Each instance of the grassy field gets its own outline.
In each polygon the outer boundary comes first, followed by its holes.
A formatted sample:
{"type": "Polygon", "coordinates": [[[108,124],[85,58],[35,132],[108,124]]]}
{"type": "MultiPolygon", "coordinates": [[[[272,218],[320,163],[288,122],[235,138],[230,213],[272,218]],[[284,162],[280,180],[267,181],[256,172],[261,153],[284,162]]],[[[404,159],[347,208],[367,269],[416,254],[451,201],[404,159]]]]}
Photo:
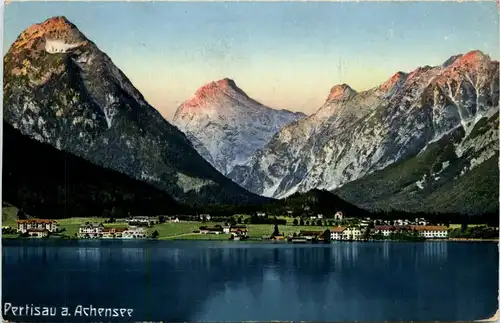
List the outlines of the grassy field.
{"type": "MultiPolygon", "coordinates": [[[[157,224],[147,230],[150,236],[156,230],[159,234],[158,239],[165,240],[228,240],[230,235],[226,234],[213,235],[211,234],[199,234],[192,232],[200,229],[200,226],[214,226],[221,223],[208,222],[204,223],[198,222],[181,222],[179,223],[167,223],[157,224]]],[[[70,237],[74,237],[82,223],[89,222],[93,222],[102,223],[107,227],[126,227],[127,225],[123,220],[118,222],[109,224],[103,223],[106,219],[104,218],[90,217],[88,218],[73,218],[57,220],[60,228],[66,230],[62,233],[70,237]]],[[[253,239],[259,239],[263,236],[268,236],[272,234],[274,227],[272,224],[248,224],[247,227],[249,231],[249,237],[253,239]]],[[[318,231],[327,229],[322,226],[295,226],[291,225],[279,225],[279,231],[285,233],[285,235],[292,234],[301,230],[318,231]]],[[[15,216],[17,209],[4,208],[4,218],[8,219],[7,225],[16,227],[15,220],[15,216]]],[[[289,222],[293,221],[292,217],[289,222]]]]}
{"type": "MultiPolygon", "coordinates": [[[[450,224],[449,227],[451,229],[459,229],[461,228],[461,224],[450,224]]],[[[485,224],[469,224],[468,227],[472,227],[485,226],[485,224]]]]}
{"type": "MultiPolygon", "coordinates": [[[[179,223],[168,223],[158,224],[148,229],[149,236],[156,230],[159,234],[158,239],[163,240],[229,240],[229,234],[199,234],[192,232],[200,229],[200,226],[213,226],[221,223],[208,222],[204,223],[198,222],[181,222],[179,223]]],[[[92,217],[86,218],[73,218],[57,220],[61,229],[65,229],[63,234],[70,237],[74,237],[82,223],[91,222],[104,223],[106,218],[92,217]]],[[[297,233],[302,230],[307,231],[323,231],[329,227],[323,226],[292,226],[293,218],[287,217],[287,225],[278,225],[280,233],[287,235],[297,233]]],[[[248,231],[250,239],[259,239],[263,236],[268,236],[272,234],[274,227],[272,224],[247,224],[248,231]]],[[[16,218],[17,208],[8,206],[2,208],[2,221],[4,226],[6,225],[16,227],[16,218]]],[[[107,227],[127,227],[126,221],[118,219],[116,223],[104,224],[107,227]]],[[[460,224],[451,224],[449,228],[460,228],[460,224]]],[[[5,238],[11,238],[17,235],[5,235],[5,238]]],[[[471,227],[480,225],[470,225],[471,227]]]]}
{"type": "Polygon", "coordinates": [[[2,226],[7,226],[16,227],[17,213],[18,209],[16,207],[10,206],[3,206],[2,209],[2,226]]]}

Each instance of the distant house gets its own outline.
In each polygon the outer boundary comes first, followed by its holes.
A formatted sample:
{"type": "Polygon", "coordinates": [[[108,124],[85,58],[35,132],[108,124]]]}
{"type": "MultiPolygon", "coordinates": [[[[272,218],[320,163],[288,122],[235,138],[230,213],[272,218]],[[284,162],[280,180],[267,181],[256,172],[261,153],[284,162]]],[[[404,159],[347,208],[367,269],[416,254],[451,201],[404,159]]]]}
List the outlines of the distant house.
{"type": "Polygon", "coordinates": [[[174,217],[176,218],[169,218],[168,222],[171,223],[179,223],[180,221],[178,217],[174,217]]]}
{"type": "Polygon", "coordinates": [[[391,235],[394,231],[395,233],[395,227],[390,225],[376,225],[374,228],[374,232],[377,234],[381,234],[386,237],[391,235]]]}
{"type": "Polygon", "coordinates": [[[25,220],[18,220],[17,223],[17,227],[18,225],[17,231],[21,233],[27,233],[28,230],[46,230],[50,233],[57,232],[58,228],[58,226],[57,221],[53,220],[41,219],[27,219],[25,220]]]}
{"type": "Polygon", "coordinates": [[[407,219],[398,219],[394,221],[394,225],[405,226],[409,225],[410,223],[411,222],[407,219]]]}
{"type": "Polygon", "coordinates": [[[262,212],[258,212],[257,215],[257,217],[265,217],[266,215],[266,213],[262,212]]]}
{"type": "Polygon", "coordinates": [[[345,227],[335,227],[330,230],[331,234],[331,240],[345,240],[344,237],[344,235],[345,227]]]}
{"type": "Polygon", "coordinates": [[[230,228],[230,232],[232,236],[237,237],[235,236],[242,237],[247,237],[248,235],[248,230],[246,226],[247,225],[232,225],[230,228]]]}
{"type": "Polygon", "coordinates": [[[146,216],[136,216],[129,219],[126,220],[126,221],[129,225],[136,226],[151,226],[155,224],[156,222],[154,218],[146,216]]]}
{"type": "Polygon", "coordinates": [[[230,232],[230,230],[231,226],[227,225],[226,225],[222,227],[223,229],[223,233],[225,234],[229,234],[230,232]]]}
{"type": "Polygon", "coordinates": [[[415,224],[417,225],[424,226],[428,225],[430,223],[424,218],[416,218],[415,220],[415,224]]]}
{"type": "Polygon", "coordinates": [[[211,217],[211,215],[209,214],[200,214],[199,217],[200,220],[203,221],[210,221],[211,217]]]}
{"type": "Polygon", "coordinates": [[[122,232],[122,238],[125,239],[141,238],[145,238],[147,237],[147,233],[146,229],[142,227],[130,226],[127,229],[122,232]]]}
{"type": "Polygon", "coordinates": [[[448,238],[448,228],[444,226],[410,226],[411,229],[417,231],[421,237],[428,238],[428,239],[433,238],[448,238]]]}
{"type": "Polygon", "coordinates": [[[210,227],[203,226],[199,228],[201,234],[220,234],[224,232],[222,226],[210,227]]]}
{"type": "Polygon", "coordinates": [[[344,238],[345,236],[347,240],[360,240],[362,236],[362,231],[357,227],[347,227],[343,232],[344,238]]]}
{"type": "Polygon", "coordinates": [[[323,214],[317,214],[317,218],[319,219],[323,219],[324,215],[323,217],[323,214]]]}
{"type": "Polygon", "coordinates": [[[310,216],[310,220],[315,220],[318,218],[315,216],[310,216]]]}
{"type": "Polygon", "coordinates": [[[82,224],[81,223],[77,236],[80,238],[100,238],[105,227],[102,223],[94,223],[86,222],[82,224]]]}
{"type": "Polygon", "coordinates": [[[127,228],[113,228],[105,227],[102,231],[102,238],[122,238],[122,236],[123,232],[127,230],[127,228]]]}
{"type": "Polygon", "coordinates": [[[304,238],[307,240],[309,240],[318,239],[319,237],[323,232],[324,231],[300,231],[298,237],[300,238],[304,238]]]}
{"type": "Polygon", "coordinates": [[[50,232],[46,229],[29,229],[25,232],[31,237],[37,237],[39,238],[48,237],[49,233],[50,232]]]}
{"type": "Polygon", "coordinates": [[[344,218],[343,212],[341,211],[337,211],[339,212],[336,212],[334,216],[334,220],[343,220],[344,218]]]}
{"type": "Polygon", "coordinates": [[[292,216],[293,215],[293,211],[292,210],[288,210],[287,212],[288,216],[292,216]]]}
{"type": "Polygon", "coordinates": [[[364,219],[360,221],[360,226],[363,227],[368,227],[370,223],[370,222],[371,221],[367,220],[364,219]]]}
{"type": "Polygon", "coordinates": [[[325,241],[329,241],[331,238],[330,234],[327,230],[323,231],[305,231],[303,230],[299,232],[298,237],[300,239],[304,239],[307,241],[314,241],[312,240],[319,241],[317,240],[325,241]]]}

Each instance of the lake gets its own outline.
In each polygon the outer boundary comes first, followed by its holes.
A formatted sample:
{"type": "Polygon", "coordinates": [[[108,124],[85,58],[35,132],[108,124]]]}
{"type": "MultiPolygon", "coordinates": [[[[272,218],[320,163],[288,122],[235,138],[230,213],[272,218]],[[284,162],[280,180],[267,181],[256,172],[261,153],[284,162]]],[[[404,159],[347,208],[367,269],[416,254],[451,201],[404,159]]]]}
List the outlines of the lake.
{"type": "MultiPolygon", "coordinates": [[[[428,242],[417,243],[377,242],[358,243],[336,242],[329,245],[303,245],[225,242],[179,241],[97,241],[59,240],[4,240],[2,252],[3,271],[2,290],[2,302],[17,305],[68,307],[71,311],[79,305],[107,308],[133,308],[132,318],[121,319],[109,318],[97,321],[135,321],[143,320],[186,321],[257,321],[280,320],[307,321],[447,321],[482,319],[492,316],[497,309],[498,287],[498,247],[496,243],[428,242]]],[[[96,321],[96,318],[79,317],[65,318],[58,315],[50,321],[96,321]]],[[[48,321],[39,317],[24,317],[25,321],[48,321]]],[[[5,319],[15,318],[6,314],[5,319]]]]}

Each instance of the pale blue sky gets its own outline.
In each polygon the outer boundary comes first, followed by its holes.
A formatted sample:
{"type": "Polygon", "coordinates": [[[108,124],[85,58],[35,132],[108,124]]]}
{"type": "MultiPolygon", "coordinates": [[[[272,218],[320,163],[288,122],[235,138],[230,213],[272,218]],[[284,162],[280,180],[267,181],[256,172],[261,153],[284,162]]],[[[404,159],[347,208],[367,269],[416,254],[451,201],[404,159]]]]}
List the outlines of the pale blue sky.
{"type": "Polygon", "coordinates": [[[64,15],[103,50],[130,79],[152,105],[169,118],[183,101],[189,99],[198,87],[213,80],[230,77],[250,96],[272,107],[283,108],[310,113],[319,108],[333,85],[343,82],[347,83],[357,90],[363,90],[382,83],[398,70],[410,71],[419,66],[440,64],[453,55],[476,49],[484,51],[495,59],[499,59],[499,40],[498,11],[494,2],[438,2],[212,2],[208,3],[194,2],[14,2],[4,8],[4,53],[20,33],[31,24],[40,22],[52,16],[64,15]]]}

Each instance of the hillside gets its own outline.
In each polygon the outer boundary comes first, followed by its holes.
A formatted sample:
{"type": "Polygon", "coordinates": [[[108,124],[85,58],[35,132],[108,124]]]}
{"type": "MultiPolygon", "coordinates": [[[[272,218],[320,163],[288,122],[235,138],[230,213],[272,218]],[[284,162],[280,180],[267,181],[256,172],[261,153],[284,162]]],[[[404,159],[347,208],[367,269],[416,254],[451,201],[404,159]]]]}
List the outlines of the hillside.
{"type": "Polygon", "coordinates": [[[454,212],[473,215],[491,212],[497,213],[499,206],[498,198],[499,194],[498,138],[498,111],[493,117],[479,119],[468,135],[460,128],[455,129],[438,140],[430,144],[421,152],[413,157],[344,185],[333,192],[346,200],[359,206],[371,210],[397,210],[447,213],[454,212]]]}
{"type": "MultiPolygon", "coordinates": [[[[109,216],[113,213],[115,216],[136,215],[174,214],[189,211],[170,197],[164,192],[146,183],[131,178],[124,174],[95,165],[88,161],[35,140],[23,135],[7,123],[3,121],[3,157],[2,200],[21,208],[28,214],[35,217],[49,218],[109,216]]],[[[11,214],[8,219],[13,220],[11,214]]]]}

